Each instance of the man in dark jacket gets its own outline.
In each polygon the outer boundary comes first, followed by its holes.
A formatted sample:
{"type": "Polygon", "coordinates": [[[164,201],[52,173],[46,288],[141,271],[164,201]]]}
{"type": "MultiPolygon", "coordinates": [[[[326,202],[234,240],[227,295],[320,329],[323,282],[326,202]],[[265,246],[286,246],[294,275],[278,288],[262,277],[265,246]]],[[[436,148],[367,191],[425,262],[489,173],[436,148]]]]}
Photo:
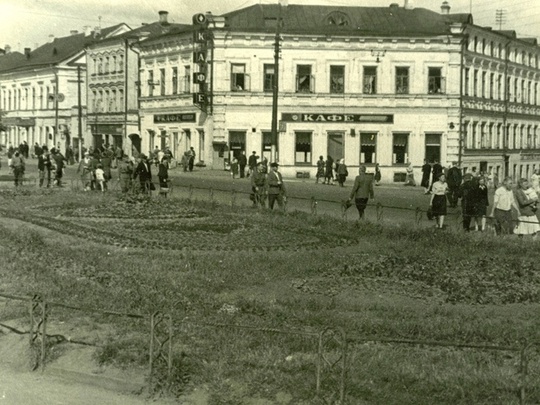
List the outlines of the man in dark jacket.
{"type": "Polygon", "coordinates": [[[448,171],[446,180],[448,185],[449,192],[448,197],[449,204],[451,208],[457,207],[458,201],[460,197],[460,188],[462,181],[462,174],[457,162],[453,162],[451,167],[448,171]]]}
{"type": "Polygon", "coordinates": [[[257,169],[258,156],[256,155],[256,151],[253,151],[251,156],[249,157],[248,161],[248,165],[249,169],[248,174],[254,173],[257,169]]]}
{"type": "Polygon", "coordinates": [[[463,215],[463,228],[466,232],[470,230],[470,226],[471,220],[475,215],[475,210],[473,198],[473,190],[475,186],[473,181],[473,177],[470,173],[468,173],[463,176],[463,183],[460,187],[460,193],[462,198],[461,202],[463,215]]]}
{"type": "Polygon", "coordinates": [[[238,157],[238,161],[240,172],[240,178],[244,178],[245,176],[245,168],[247,164],[247,159],[245,155],[245,152],[242,152],[238,157]]]}
{"type": "Polygon", "coordinates": [[[140,161],[136,168],[134,172],[134,178],[139,177],[139,180],[141,188],[141,192],[146,194],[150,192],[152,175],[151,174],[151,166],[148,161],[146,155],[142,154],[140,156],[140,161]]]}
{"type": "Polygon", "coordinates": [[[45,177],[47,177],[47,183],[46,187],[50,187],[51,181],[51,164],[50,157],[47,146],[44,145],[41,154],[38,155],[38,160],[39,182],[39,187],[42,187],[44,183],[45,177]]]}
{"type": "Polygon", "coordinates": [[[369,198],[374,198],[373,176],[366,173],[366,165],[361,165],[359,169],[359,174],[356,178],[349,198],[349,202],[355,199],[355,203],[359,214],[359,219],[363,219],[365,209],[367,206],[369,198]]]}

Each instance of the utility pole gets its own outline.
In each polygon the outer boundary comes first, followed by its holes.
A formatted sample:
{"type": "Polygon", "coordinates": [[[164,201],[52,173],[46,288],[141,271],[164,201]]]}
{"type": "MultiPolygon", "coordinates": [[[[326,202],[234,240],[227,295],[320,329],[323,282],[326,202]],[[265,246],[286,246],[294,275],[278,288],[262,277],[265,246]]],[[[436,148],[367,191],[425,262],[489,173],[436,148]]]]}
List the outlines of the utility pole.
{"type": "Polygon", "coordinates": [[[79,163],[82,159],[82,101],[81,80],[82,82],[81,75],[81,68],[80,64],[77,65],[78,87],[78,140],[79,138],[78,145],[78,149],[79,163]]]}
{"type": "Polygon", "coordinates": [[[278,15],[276,24],[276,28],[274,46],[274,74],[273,87],[272,112],[271,135],[272,136],[271,143],[271,162],[276,162],[277,158],[278,127],[278,107],[279,85],[279,65],[281,42],[280,30],[282,10],[281,3],[278,3],[278,15]]]}
{"type": "Polygon", "coordinates": [[[506,22],[506,10],[502,9],[497,9],[496,12],[496,24],[498,24],[500,30],[502,29],[502,25],[506,22]]]}

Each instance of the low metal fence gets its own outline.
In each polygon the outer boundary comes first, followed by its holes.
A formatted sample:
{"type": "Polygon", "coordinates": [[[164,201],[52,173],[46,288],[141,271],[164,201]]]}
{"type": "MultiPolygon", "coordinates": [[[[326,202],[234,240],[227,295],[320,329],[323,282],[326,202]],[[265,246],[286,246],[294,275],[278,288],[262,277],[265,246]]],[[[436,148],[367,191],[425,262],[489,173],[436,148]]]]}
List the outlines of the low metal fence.
{"type": "Polygon", "coordinates": [[[61,308],[65,310],[98,314],[141,321],[149,327],[140,329],[148,331],[147,342],[148,370],[146,390],[151,395],[167,392],[174,392],[176,382],[173,377],[177,372],[174,360],[175,348],[178,344],[188,344],[188,339],[181,329],[190,328],[235,331],[250,335],[261,333],[267,336],[286,336],[290,338],[296,337],[302,340],[301,346],[312,355],[314,372],[312,386],[313,403],[332,405],[337,404],[352,404],[347,395],[350,367],[359,346],[368,343],[384,344],[393,347],[404,345],[414,346],[424,350],[435,347],[442,347],[483,352],[506,352],[514,354],[519,360],[515,364],[518,381],[516,392],[520,405],[528,404],[527,391],[533,385],[529,371],[533,350],[540,346],[540,342],[522,340],[513,346],[496,345],[413,339],[372,337],[351,334],[340,328],[332,327],[325,327],[320,330],[287,330],[260,326],[190,320],[177,311],[169,312],[157,311],[151,314],[137,314],[91,308],[86,308],[45,300],[40,294],[29,297],[0,293],[0,299],[16,301],[25,303],[29,309],[28,329],[23,331],[0,321],[0,327],[15,333],[29,335],[29,345],[34,356],[31,369],[45,371],[48,360],[49,338],[57,342],[87,345],[86,341],[67,338],[55,333],[51,324],[54,314],[53,308],[61,308]]]}

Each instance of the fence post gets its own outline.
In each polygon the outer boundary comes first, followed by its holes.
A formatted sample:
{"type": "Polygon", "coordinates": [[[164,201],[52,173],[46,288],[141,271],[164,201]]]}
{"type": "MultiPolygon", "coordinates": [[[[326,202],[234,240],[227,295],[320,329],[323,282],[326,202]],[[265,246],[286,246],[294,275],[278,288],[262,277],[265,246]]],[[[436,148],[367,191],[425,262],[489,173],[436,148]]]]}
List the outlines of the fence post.
{"type": "Polygon", "coordinates": [[[420,223],[422,216],[423,213],[420,207],[416,207],[415,214],[415,223],[418,227],[420,224],[420,223]]]}
{"type": "Polygon", "coordinates": [[[526,339],[522,339],[521,344],[520,351],[519,374],[520,378],[519,397],[519,405],[526,405],[526,389],[528,373],[528,360],[527,351],[531,346],[526,339]]]}
{"type": "Polygon", "coordinates": [[[316,216],[317,214],[317,207],[318,203],[315,197],[311,197],[311,214],[316,216]]]}
{"type": "Polygon", "coordinates": [[[193,185],[190,184],[189,187],[188,196],[188,200],[191,201],[192,201],[193,195],[193,185]]]}
{"type": "Polygon", "coordinates": [[[213,188],[210,188],[209,192],[210,198],[210,203],[213,203],[214,199],[214,192],[213,188]]]}
{"type": "Polygon", "coordinates": [[[152,314],[150,321],[149,369],[148,388],[151,394],[157,391],[162,391],[169,388],[169,384],[171,379],[172,367],[172,349],[173,331],[172,318],[170,314],[164,314],[158,311],[152,314]],[[164,382],[156,375],[160,370],[165,371],[166,381],[164,382]]]}
{"type": "Polygon", "coordinates": [[[378,202],[376,206],[376,210],[377,220],[378,222],[382,221],[383,217],[383,208],[384,208],[380,202],[378,202]]]}
{"type": "Polygon", "coordinates": [[[35,362],[32,369],[33,371],[40,367],[41,371],[44,372],[46,357],[46,334],[47,312],[47,303],[38,295],[34,295],[30,304],[30,347],[33,351],[37,347],[40,353],[35,358],[35,362]]]}
{"type": "Polygon", "coordinates": [[[236,190],[232,189],[234,190],[231,190],[231,208],[234,208],[236,201],[236,190]]]}
{"type": "Polygon", "coordinates": [[[459,210],[457,213],[456,228],[457,226],[458,230],[463,227],[463,221],[464,220],[463,215],[464,215],[463,211],[459,210]]]}
{"type": "Polygon", "coordinates": [[[345,398],[346,363],[347,347],[346,336],[343,329],[337,327],[336,329],[328,327],[320,332],[319,336],[316,387],[316,397],[327,405],[344,404],[345,398]]]}

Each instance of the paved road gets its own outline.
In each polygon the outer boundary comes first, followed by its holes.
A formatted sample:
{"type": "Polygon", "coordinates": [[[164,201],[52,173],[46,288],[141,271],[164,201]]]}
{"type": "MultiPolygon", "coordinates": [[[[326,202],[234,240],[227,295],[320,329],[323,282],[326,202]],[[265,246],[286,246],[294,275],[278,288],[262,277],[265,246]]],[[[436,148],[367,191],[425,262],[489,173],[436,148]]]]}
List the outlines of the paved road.
{"type": "MultiPolygon", "coordinates": [[[[233,197],[237,205],[251,205],[248,196],[251,190],[249,178],[233,180],[228,172],[221,170],[212,170],[204,168],[197,168],[189,174],[178,168],[170,170],[170,175],[174,189],[174,196],[189,196],[189,186],[193,186],[192,195],[194,199],[210,201],[210,189],[213,189],[213,197],[217,202],[230,204],[233,197]]],[[[394,209],[383,208],[383,217],[385,222],[400,223],[413,225],[415,221],[415,210],[418,207],[425,211],[429,204],[429,196],[425,196],[421,187],[405,187],[401,184],[384,184],[375,188],[375,199],[370,201],[370,205],[366,212],[366,218],[373,221],[377,220],[377,211],[375,205],[379,203],[386,207],[399,207],[394,209]]],[[[341,206],[340,202],[348,197],[352,186],[354,177],[350,176],[344,187],[315,184],[315,179],[307,179],[285,178],[289,196],[288,209],[311,212],[311,197],[317,199],[317,213],[341,217],[341,206]]],[[[34,184],[37,177],[37,161],[30,159],[27,164],[27,176],[34,184]]],[[[67,185],[71,184],[72,179],[77,184],[76,165],[67,167],[65,179],[67,185]]],[[[352,206],[347,213],[347,217],[352,220],[357,218],[356,210],[352,206]]],[[[0,178],[5,178],[7,174],[7,169],[4,165],[0,171],[0,178]]],[[[432,223],[428,222],[423,214],[422,221],[427,225],[432,223]]],[[[451,213],[459,210],[448,210],[451,213]]]]}

